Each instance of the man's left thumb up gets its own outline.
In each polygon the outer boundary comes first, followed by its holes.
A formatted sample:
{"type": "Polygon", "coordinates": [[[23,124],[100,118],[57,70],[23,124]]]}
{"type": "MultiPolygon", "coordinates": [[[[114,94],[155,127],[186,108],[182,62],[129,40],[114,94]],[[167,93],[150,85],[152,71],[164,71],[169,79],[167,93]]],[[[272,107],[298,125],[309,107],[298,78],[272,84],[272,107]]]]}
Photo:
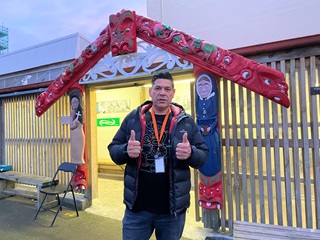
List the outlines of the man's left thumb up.
{"type": "Polygon", "coordinates": [[[187,143],[188,141],[188,133],[186,133],[188,132],[184,133],[183,138],[183,143],[187,143]]]}

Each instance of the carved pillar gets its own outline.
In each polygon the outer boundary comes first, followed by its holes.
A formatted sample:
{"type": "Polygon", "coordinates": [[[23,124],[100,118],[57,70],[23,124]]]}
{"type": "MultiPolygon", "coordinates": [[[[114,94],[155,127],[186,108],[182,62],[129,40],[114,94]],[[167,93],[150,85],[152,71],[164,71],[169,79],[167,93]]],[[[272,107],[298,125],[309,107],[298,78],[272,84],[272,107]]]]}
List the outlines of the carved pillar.
{"type": "Polygon", "coordinates": [[[69,90],[70,103],[71,107],[70,120],[70,144],[71,162],[76,163],[77,165],[77,170],[76,175],[73,179],[72,184],[75,189],[82,190],[86,189],[88,184],[87,181],[87,167],[86,165],[87,161],[85,145],[85,123],[84,100],[84,85],[79,85],[77,81],[76,83],[71,86],[69,90]]]}
{"type": "Polygon", "coordinates": [[[205,143],[210,150],[207,161],[199,170],[200,181],[199,184],[199,204],[202,208],[202,220],[204,223],[204,227],[212,228],[217,231],[220,227],[218,210],[223,207],[222,177],[221,170],[221,149],[219,123],[219,105],[218,76],[200,67],[195,66],[194,73],[196,80],[195,87],[196,85],[196,122],[200,132],[202,133],[205,143]]]}

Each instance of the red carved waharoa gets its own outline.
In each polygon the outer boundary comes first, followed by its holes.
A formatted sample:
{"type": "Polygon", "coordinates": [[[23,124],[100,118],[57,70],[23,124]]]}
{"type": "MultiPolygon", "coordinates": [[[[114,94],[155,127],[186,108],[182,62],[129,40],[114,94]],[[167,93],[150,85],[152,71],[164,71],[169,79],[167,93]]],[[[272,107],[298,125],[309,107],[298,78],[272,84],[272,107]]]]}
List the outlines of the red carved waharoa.
{"type": "Polygon", "coordinates": [[[40,116],[56,102],[72,85],[78,81],[102,58],[111,51],[113,56],[124,54],[133,53],[137,51],[137,37],[143,40],[191,62],[196,65],[238,84],[259,94],[285,107],[289,107],[290,103],[288,96],[288,86],[282,72],[254,61],[205,41],[197,38],[159,22],[142,16],[136,15],[135,11],[123,10],[122,11],[109,17],[110,23],[100,34],[98,38],[83,50],[80,56],[71,63],[51,84],[46,91],[40,94],[36,101],[36,115],[40,116]]]}

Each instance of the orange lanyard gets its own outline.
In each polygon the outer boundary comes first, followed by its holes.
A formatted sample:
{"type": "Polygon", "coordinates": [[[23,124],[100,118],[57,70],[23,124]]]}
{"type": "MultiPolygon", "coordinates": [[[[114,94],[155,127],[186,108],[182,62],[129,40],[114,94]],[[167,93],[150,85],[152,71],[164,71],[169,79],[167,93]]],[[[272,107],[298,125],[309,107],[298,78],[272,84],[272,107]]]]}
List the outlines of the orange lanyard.
{"type": "Polygon", "coordinates": [[[168,111],[166,115],[162,124],[161,131],[160,130],[160,135],[159,137],[158,129],[155,117],[155,114],[152,107],[151,109],[151,113],[153,125],[155,134],[158,144],[159,146],[160,144],[160,142],[162,138],[163,134],[165,130],[166,124],[167,123],[170,112],[170,109],[168,109],[168,111]]]}

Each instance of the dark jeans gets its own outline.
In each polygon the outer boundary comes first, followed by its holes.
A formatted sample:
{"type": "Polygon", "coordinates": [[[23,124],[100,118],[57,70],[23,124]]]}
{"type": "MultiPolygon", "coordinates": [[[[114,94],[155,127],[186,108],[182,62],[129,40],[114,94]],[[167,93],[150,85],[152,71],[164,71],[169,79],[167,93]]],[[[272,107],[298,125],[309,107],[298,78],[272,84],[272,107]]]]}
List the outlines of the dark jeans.
{"type": "Polygon", "coordinates": [[[123,225],[122,232],[123,240],[149,240],[155,229],[156,240],[179,240],[182,235],[185,223],[186,213],[174,215],[166,214],[156,214],[145,211],[137,212],[133,212],[127,209],[126,208],[124,217],[122,221],[123,225]]]}

